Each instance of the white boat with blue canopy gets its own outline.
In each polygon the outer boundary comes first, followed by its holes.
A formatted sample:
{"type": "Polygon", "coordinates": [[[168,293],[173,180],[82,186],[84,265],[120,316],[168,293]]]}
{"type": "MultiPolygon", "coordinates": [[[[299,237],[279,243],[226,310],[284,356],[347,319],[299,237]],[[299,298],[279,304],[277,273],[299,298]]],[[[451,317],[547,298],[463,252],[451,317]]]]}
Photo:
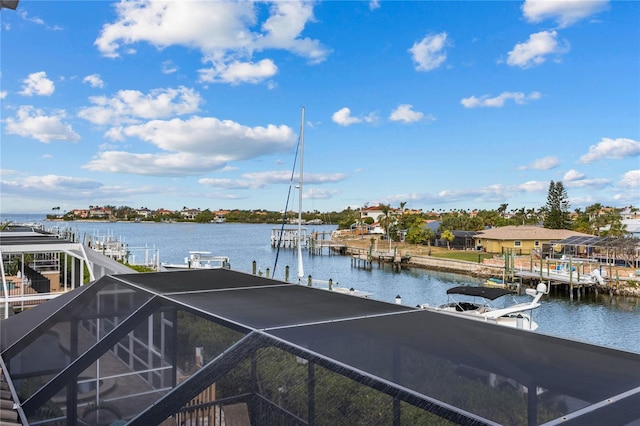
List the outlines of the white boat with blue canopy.
{"type": "Polygon", "coordinates": [[[533,331],[537,329],[538,325],[532,318],[532,310],[538,308],[543,295],[548,294],[548,290],[546,284],[540,283],[535,289],[527,288],[525,293],[533,298],[530,302],[518,303],[498,309],[490,304],[495,300],[507,296],[516,294],[512,291],[504,288],[468,286],[459,286],[446,290],[450,300],[445,304],[433,308],[426,304],[420,305],[421,308],[435,310],[462,316],[467,318],[489,322],[505,326],[533,331]],[[455,297],[462,296],[462,298],[455,297]]]}

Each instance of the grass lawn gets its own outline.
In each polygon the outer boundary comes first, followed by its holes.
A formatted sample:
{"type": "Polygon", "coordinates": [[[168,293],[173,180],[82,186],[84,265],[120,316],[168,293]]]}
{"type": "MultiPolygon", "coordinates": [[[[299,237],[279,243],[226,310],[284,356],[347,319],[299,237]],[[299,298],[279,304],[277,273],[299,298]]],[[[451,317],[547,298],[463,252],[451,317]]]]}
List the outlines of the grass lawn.
{"type": "Polygon", "coordinates": [[[466,261],[481,263],[485,259],[494,257],[490,254],[482,252],[466,251],[442,250],[435,251],[434,249],[431,254],[432,257],[436,257],[450,259],[466,261]]]}

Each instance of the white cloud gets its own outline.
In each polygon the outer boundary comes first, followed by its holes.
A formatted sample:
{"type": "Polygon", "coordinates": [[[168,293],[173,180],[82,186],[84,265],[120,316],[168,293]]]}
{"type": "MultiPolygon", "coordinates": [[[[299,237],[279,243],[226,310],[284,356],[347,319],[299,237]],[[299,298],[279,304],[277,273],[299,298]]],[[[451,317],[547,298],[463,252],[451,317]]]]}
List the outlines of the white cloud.
{"type": "Polygon", "coordinates": [[[610,185],[612,180],[606,179],[576,179],[578,180],[568,181],[565,184],[566,188],[574,189],[575,188],[581,188],[600,189],[610,185]]]}
{"type": "Polygon", "coordinates": [[[197,112],[202,101],[201,95],[194,90],[182,86],[178,88],[155,89],[146,94],[136,90],[122,90],[117,92],[115,96],[109,98],[105,96],[95,96],[88,98],[95,106],[88,107],[80,109],[78,116],[98,125],[136,122],[140,119],[149,119],[164,118],[176,115],[182,115],[197,112]]]}
{"type": "Polygon", "coordinates": [[[37,17],[29,17],[27,12],[23,9],[18,11],[18,14],[23,20],[34,23],[38,25],[45,25],[45,23],[41,18],[37,17]]]}
{"type": "Polygon", "coordinates": [[[431,202],[450,202],[464,200],[473,200],[477,202],[502,202],[506,200],[512,199],[522,193],[543,193],[547,191],[548,187],[548,182],[529,181],[522,184],[512,185],[495,184],[482,187],[460,190],[446,190],[440,191],[437,195],[430,198],[431,202]]]}
{"type": "Polygon", "coordinates": [[[522,92],[504,92],[495,97],[489,97],[489,95],[485,95],[479,98],[474,96],[468,98],[464,98],[460,101],[462,105],[467,108],[486,107],[502,107],[507,100],[513,100],[516,104],[521,105],[530,100],[537,100],[541,98],[541,94],[538,92],[533,92],[528,95],[522,92]]]}
{"type": "Polygon", "coordinates": [[[569,49],[569,44],[565,41],[563,45],[560,45],[557,40],[557,31],[542,31],[529,36],[528,41],[516,44],[513,50],[508,53],[507,65],[516,66],[523,68],[528,68],[532,66],[539,65],[545,62],[548,55],[566,53],[569,49]]]}
{"type": "Polygon", "coordinates": [[[3,194],[4,193],[34,196],[49,198],[57,198],[64,197],[64,199],[88,196],[94,195],[96,190],[100,188],[102,184],[96,181],[90,179],[53,175],[38,176],[18,177],[9,180],[1,180],[3,194]]]}
{"type": "Polygon", "coordinates": [[[369,3],[369,9],[371,10],[375,10],[380,8],[380,0],[370,0],[369,3]]]}
{"type": "Polygon", "coordinates": [[[94,171],[154,176],[176,176],[195,175],[222,168],[226,163],[217,156],[206,156],[190,153],[132,153],[121,151],[108,151],[98,153],[97,157],[82,167],[94,171]]]}
{"type": "Polygon", "coordinates": [[[336,189],[320,188],[313,187],[308,190],[304,191],[303,195],[303,199],[318,199],[323,200],[330,199],[335,196],[341,194],[341,191],[336,189]]]}
{"type": "Polygon", "coordinates": [[[610,179],[587,179],[585,174],[572,169],[565,173],[562,180],[567,188],[588,188],[599,189],[610,185],[611,181],[610,179]]]}
{"type": "MultiPolygon", "coordinates": [[[[133,202],[137,203],[141,195],[156,194],[161,191],[165,194],[171,193],[171,189],[165,186],[161,188],[141,185],[109,186],[93,179],[49,174],[40,176],[12,176],[11,179],[0,180],[3,195],[13,198],[22,205],[33,204],[34,200],[38,202],[30,208],[42,209],[49,201],[42,204],[42,200],[53,200],[58,206],[62,200],[73,208],[83,204],[88,205],[98,199],[105,203],[116,204],[123,202],[123,198],[132,197],[133,202]]],[[[3,170],[2,176],[7,177],[3,170]]]]}
{"type": "Polygon", "coordinates": [[[447,39],[447,32],[443,32],[438,34],[425,36],[420,42],[416,42],[409,50],[416,65],[416,70],[421,71],[430,71],[439,67],[446,59],[446,54],[444,51],[447,39]]]}
{"type": "Polygon", "coordinates": [[[552,19],[562,28],[566,27],[576,22],[608,8],[609,0],[570,0],[560,1],[538,0],[526,0],[522,6],[522,10],[525,17],[528,22],[537,23],[547,19],[552,19]]]}
{"type": "MultiPolygon", "coordinates": [[[[217,189],[256,189],[263,188],[270,184],[290,184],[291,174],[289,171],[266,171],[264,172],[243,173],[241,179],[236,179],[204,178],[197,180],[200,184],[217,189]]],[[[343,174],[314,174],[310,175],[305,175],[304,179],[307,184],[319,184],[340,182],[347,177],[343,174]]],[[[309,190],[306,194],[311,194],[318,191],[317,187],[309,190]]]]}
{"type": "Polygon", "coordinates": [[[256,63],[235,61],[231,63],[221,63],[217,64],[213,67],[199,70],[200,76],[200,81],[204,82],[237,84],[244,83],[259,83],[277,74],[278,68],[271,59],[264,59],[256,63]]]}
{"type": "MultiPolygon", "coordinates": [[[[243,173],[243,178],[254,181],[272,184],[278,183],[282,184],[286,184],[290,183],[291,177],[291,171],[267,171],[265,172],[261,172],[243,173]]],[[[345,179],[347,176],[341,173],[331,174],[319,174],[316,173],[312,174],[304,174],[304,182],[307,184],[317,184],[334,183],[339,182],[345,179]]]]}
{"type": "Polygon", "coordinates": [[[526,166],[520,166],[519,169],[524,170],[528,169],[535,170],[548,170],[552,169],[556,167],[560,164],[559,158],[555,156],[548,156],[538,159],[534,160],[532,163],[526,166]]]}
{"type": "Polygon", "coordinates": [[[41,72],[31,73],[27,78],[23,80],[23,90],[18,93],[27,96],[39,95],[40,96],[49,96],[53,94],[55,90],[54,82],[47,78],[46,72],[42,71],[41,72]]]}
{"type": "Polygon", "coordinates": [[[65,112],[61,110],[54,111],[51,115],[45,115],[43,111],[32,106],[21,106],[17,112],[15,118],[7,118],[5,128],[7,133],[19,135],[23,137],[30,137],[44,143],[48,143],[52,141],[64,141],[75,142],[80,140],[80,136],[73,130],[71,125],[63,123],[63,120],[66,116],[65,112]]]}
{"type": "Polygon", "coordinates": [[[565,181],[571,181],[583,179],[585,177],[584,173],[579,172],[575,170],[572,169],[565,173],[565,174],[562,180],[565,181]]]}
{"type": "MultiPolygon", "coordinates": [[[[618,184],[618,186],[625,188],[635,189],[640,188],[640,169],[636,170],[632,170],[625,173],[622,178],[618,184]]],[[[636,194],[636,200],[637,198],[637,192],[636,194]]]]}
{"type": "Polygon", "coordinates": [[[171,60],[167,60],[162,62],[162,70],[163,74],[172,74],[178,71],[179,67],[172,61],[171,60]]]}
{"type": "Polygon", "coordinates": [[[6,91],[0,91],[0,99],[5,99],[8,94],[8,92],[6,91]]]}
{"type": "Polygon", "coordinates": [[[201,178],[197,182],[208,187],[218,189],[258,189],[264,187],[265,183],[252,180],[244,180],[240,179],[236,180],[232,179],[208,178],[201,178]]]}
{"type": "Polygon", "coordinates": [[[311,63],[318,63],[325,60],[329,52],[319,41],[303,37],[302,33],[308,23],[314,20],[312,2],[271,2],[267,3],[245,2],[157,2],[146,0],[133,2],[121,2],[116,5],[117,21],[103,26],[100,36],[96,39],[95,44],[104,56],[118,57],[125,46],[146,42],[160,48],[176,45],[199,49],[203,56],[203,62],[212,64],[212,68],[200,70],[202,81],[239,83],[244,82],[258,82],[273,76],[278,70],[272,59],[265,58],[256,62],[252,60],[254,52],[263,52],[271,49],[284,50],[305,58],[311,63]],[[264,22],[258,22],[261,16],[268,16],[264,22]]]}
{"type": "Polygon", "coordinates": [[[348,126],[354,124],[361,123],[362,119],[356,117],[352,117],[350,108],[344,107],[332,114],[332,121],[342,126],[348,126]]]}
{"type": "Polygon", "coordinates": [[[591,146],[588,153],[581,156],[578,162],[581,163],[589,163],[601,159],[623,159],[629,157],[640,156],[640,142],[631,139],[625,138],[609,139],[611,138],[602,138],[602,140],[596,145],[591,146]]]}
{"type": "Polygon", "coordinates": [[[118,128],[118,134],[122,137],[136,137],[155,146],[163,152],[147,153],[131,153],[120,151],[106,151],[99,153],[98,157],[88,163],[84,167],[91,170],[162,176],[173,176],[199,174],[207,171],[224,169],[230,161],[242,161],[289,150],[294,145],[295,136],[291,128],[283,125],[279,126],[274,125],[250,127],[228,120],[219,120],[215,118],[194,116],[186,120],[174,119],[166,121],[155,120],[142,124],[118,128]]]}
{"type": "Polygon", "coordinates": [[[548,190],[548,182],[532,181],[527,181],[527,182],[517,185],[517,189],[524,192],[544,192],[548,190]]]}
{"type": "Polygon", "coordinates": [[[389,120],[394,121],[401,121],[405,123],[410,123],[422,120],[425,116],[423,112],[412,111],[413,105],[409,104],[400,104],[396,109],[392,111],[389,117],[389,120]]]}
{"type": "Polygon", "coordinates": [[[85,77],[84,76],[83,82],[88,83],[93,87],[96,88],[103,88],[104,86],[104,82],[101,78],[99,74],[92,74],[85,77]]]}

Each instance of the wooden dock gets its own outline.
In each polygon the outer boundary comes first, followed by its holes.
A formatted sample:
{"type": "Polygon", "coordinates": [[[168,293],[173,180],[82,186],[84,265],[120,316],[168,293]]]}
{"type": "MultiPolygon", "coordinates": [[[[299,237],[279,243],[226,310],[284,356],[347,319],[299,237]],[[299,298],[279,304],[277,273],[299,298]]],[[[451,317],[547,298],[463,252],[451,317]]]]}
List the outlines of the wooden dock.
{"type": "Polygon", "coordinates": [[[396,250],[390,251],[375,251],[371,250],[350,248],[351,254],[351,266],[367,269],[371,269],[374,263],[377,263],[379,267],[385,264],[391,264],[394,269],[401,269],[403,265],[408,264],[411,256],[400,256],[396,250]]]}
{"type": "Polygon", "coordinates": [[[515,271],[514,275],[523,279],[532,280],[549,281],[556,284],[571,284],[585,286],[591,286],[597,283],[590,275],[579,275],[577,274],[568,276],[557,274],[549,273],[545,271],[515,271]]]}

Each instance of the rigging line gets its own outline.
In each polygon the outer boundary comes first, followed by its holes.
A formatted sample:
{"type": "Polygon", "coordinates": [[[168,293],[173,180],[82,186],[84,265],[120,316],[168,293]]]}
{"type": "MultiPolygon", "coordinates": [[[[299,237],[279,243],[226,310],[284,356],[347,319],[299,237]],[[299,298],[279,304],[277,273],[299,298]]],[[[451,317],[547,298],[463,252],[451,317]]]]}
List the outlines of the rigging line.
{"type": "Polygon", "coordinates": [[[295,171],[297,162],[298,154],[300,148],[301,136],[299,135],[298,141],[294,158],[294,161],[291,174],[290,181],[286,203],[285,208],[283,213],[283,217],[280,232],[278,237],[276,255],[272,275],[274,279],[276,275],[276,270],[283,233],[284,228],[286,221],[286,216],[288,209],[289,202],[293,184],[294,182],[295,171]]]}

